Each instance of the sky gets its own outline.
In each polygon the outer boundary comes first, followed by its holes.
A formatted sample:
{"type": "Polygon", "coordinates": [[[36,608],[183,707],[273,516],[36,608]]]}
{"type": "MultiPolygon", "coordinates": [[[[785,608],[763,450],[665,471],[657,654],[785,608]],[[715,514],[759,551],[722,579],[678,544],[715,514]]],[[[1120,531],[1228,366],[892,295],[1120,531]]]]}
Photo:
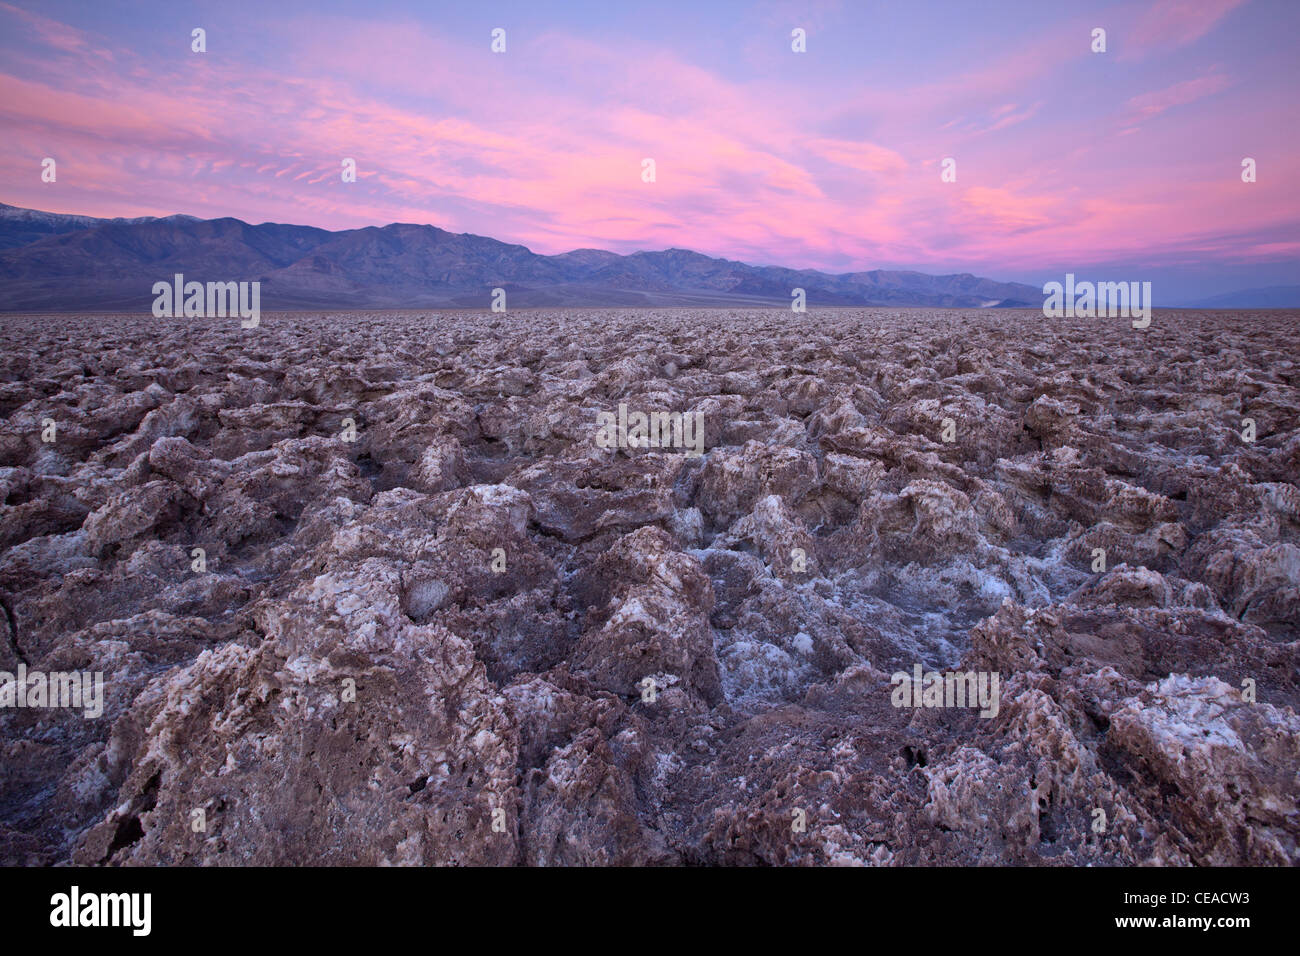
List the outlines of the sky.
{"type": "Polygon", "coordinates": [[[103,216],[189,215],[346,228],[410,221],[517,242],[545,255],[590,247],[623,253],[677,247],[756,264],[846,272],[880,268],[975,274],[1039,285],[1073,271],[1081,280],[1148,281],[1168,304],[1245,288],[1300,284],[1300,61],[1298,0],[1126,0],[1122,2],[806,0],[802,2],[416,2],[85,2],[0,0],[0,202],[52,211],[103,216]],[[56,159],[56,182],[41,182],[43,158],[56,159]],[[1242,182],[1242,160],[1255,159],[1257,181],[1242,182]],[[206,31],[206,53],[192,51],[193,29],[206,31]],[[356,182],[341,177],[343,158],[356,160],[356,182]],[[1106,52],[1092,52],[1095,28],[1106,30],[1106,52]],[[791,50],[796,27],[806,34],[806,53],[791,50]],[[491,50],[496,28],[505,30],[505,52],[491,50]],[[955,160],[955,182],[940,176],[947,158],[955,160]],[[654,159],[654,182],[643,179],[644,159],[654,159]]]}

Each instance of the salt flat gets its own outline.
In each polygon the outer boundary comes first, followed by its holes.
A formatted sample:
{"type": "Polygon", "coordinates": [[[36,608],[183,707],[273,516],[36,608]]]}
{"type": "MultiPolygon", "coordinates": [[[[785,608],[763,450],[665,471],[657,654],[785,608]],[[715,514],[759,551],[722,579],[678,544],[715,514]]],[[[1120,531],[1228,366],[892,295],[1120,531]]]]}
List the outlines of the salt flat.
{"type": "Polygon", "coordinates": [[[68,708],[0,706],[0,861],[11,863],[758,863],[1293,864],[1300,861],[1300,430],[1300,312],[1156,312],[1145,331],[1122,319],[1057,319],[1011,310],[604,310],[263,314],[261,324],[94,314],[0,317],[0,594],[5,610],[0,672],[103,672],[103,715],[68,708]],[[998,676],[996,716],[969,706],[897,706],[897,678],[921,672],[998,676]],[[668,425],[641,443],[637,415],[668,425]]]}

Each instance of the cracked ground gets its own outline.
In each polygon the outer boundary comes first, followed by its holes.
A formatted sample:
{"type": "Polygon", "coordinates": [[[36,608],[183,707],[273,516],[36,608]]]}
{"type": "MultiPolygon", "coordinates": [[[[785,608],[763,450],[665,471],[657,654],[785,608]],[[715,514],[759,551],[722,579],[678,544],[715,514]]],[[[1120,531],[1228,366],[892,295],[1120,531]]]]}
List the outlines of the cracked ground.
{"type": "Polygon", "coordinates": [[[9,316],[0,321],[0,670],[102,671],[106,686],[101,718],[66,709],[0,708],[0,862],[105,864],[1294,864],[1300,861],[1300,316],[1293,312],[1156,312],[1149,330],[1111,319],[1050,320],[1030,311],[843,310],[595,310],[272,314],[250,331],[223,320],[176,321],[124,315],[9,316]],[[596,418],[623,403],[637,410],[703,413],[705,452],[598,447],[596,418]],[[893,706],[891,674],[916,667],[999,674],[998,712],[893,706]]]}

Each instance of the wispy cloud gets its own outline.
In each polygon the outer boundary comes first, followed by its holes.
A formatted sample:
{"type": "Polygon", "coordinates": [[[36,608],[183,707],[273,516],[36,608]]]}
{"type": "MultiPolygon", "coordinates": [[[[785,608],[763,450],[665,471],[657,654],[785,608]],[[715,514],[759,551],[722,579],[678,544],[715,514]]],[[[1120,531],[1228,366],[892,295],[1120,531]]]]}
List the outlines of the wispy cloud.
{"type": "Polygon", "coordinates": [[[1124,112],[1124,126],[1131,126],[1159,115],[1170,109],[1191,104],[1221,91],[1231,85],[1231,79],[1222,73],[1210,72],[1205,75],[1173,84],[1162,89],[1135,96],[1126,102],[1124,112]]]}
{"type": "Polygon", "coordinates": [[[1125,39],[1126,55],[1140,55],[1156,50],[1171,50],[1191,44],[1209,33],[1232,11],[1244,4],[1247,0],[1156,0],[1137,18],[1125,39]]]}

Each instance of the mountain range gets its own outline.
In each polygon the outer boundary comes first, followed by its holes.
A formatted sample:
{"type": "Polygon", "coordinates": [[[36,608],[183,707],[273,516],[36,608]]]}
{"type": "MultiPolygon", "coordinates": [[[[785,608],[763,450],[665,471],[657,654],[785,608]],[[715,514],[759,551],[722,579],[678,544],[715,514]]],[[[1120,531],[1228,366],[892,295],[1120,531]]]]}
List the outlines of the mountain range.
{"type": "MultiPolygon", "coordinates": [[[[1043,293],[1035,286],[962,274],[933,275],[912,271],[875,270],[840,274],[741,263],[680,249],[628,254],[586,248],[551,256],[487,237],[449,232],[434,226],[402,223],[336,231],[273,222],[253,225],[232,217],[206,220],[184,215],[106,219],[25,209],[0,203],[0,311],[149,311],[153,302],[152,286],[181,272],[187,281],[260,281],[262,309],[488,308],[493,287],[506,289],[508,307],[583,307],[791,305],[792,289],[804,288],[808,306],[944,307],[949,308],[1042,307],[1043,293]]],[[[1203,307],[1264,307],[1297,303],[1297,287],[1277,287],[1225,295],[1203,307]]]]}
{"type": "Polygon", "coordinates": [[[153,303],[152,285],[182,272],[187,281],[260,281],[262,309],[489,307],[493,287],[505,288],[509,307],[562,306],[712,306],[774,304],[789,306],[793,288],[804,288],[809,306],[1039,307],[1043,295],[1034,287],[962,274],[937,276],[916,272],[879,270],[841,274],[746,264],[679,249],[623,255],[589,248],[548,256],[490,238],[404,223],[337,231],[277,223],[250,224],[234,218],[203,220],[188,216],[101,219],[24,209],[0,203],[0,311],[148,311],[153,303]]]}
{"type": "Polygon", "coordinates": [[[1240,290],[1190,302],[1189,307],[1208,309],[1266,309],[1295,308],[1300,306],[1300,285],[1280,285],[1240,290]]]}

